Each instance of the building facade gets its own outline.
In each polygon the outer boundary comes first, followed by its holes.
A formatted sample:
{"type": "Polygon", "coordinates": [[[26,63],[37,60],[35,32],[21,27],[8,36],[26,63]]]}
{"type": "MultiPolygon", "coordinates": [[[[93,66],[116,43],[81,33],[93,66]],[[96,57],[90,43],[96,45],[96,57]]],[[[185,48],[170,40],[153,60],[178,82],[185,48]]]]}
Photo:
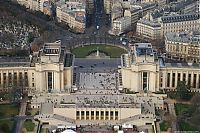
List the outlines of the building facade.
{"type": "Polygon", "coordinates": [[[113,21],[112,28],[112,33],[115,35],[119,35],[129,30],[130,30],[131,26],[131,17],[127,16],[119,18],[117,18],[117,19],[113,21]]]}
{"type": "Polygon", "coordinates": [[[123,8],[121,4],[122,3],[114,3],[112,7],[111,18],[111,23],[116,19],[122,17],[123,15],[123,8]]]}
{"type": "Polygon", "coordinates": [[[191,14],[177,15],[178,14],[174,15],[163,16],[159,18],[155,19],[150,19],[142,18],[142,19],[138,21],[136,31],[137,34],[146,38],[153,39],[151,40],[164,38],[164,37],[166,33],[175,32],[187,31],[194,30],[199,30],[200,28],[200,15],[198,14],[191,14]]]}
{"type": "Polygon", "coordinates": [[[165,37],[165,41],[166,57],[170,59],[183,61],[190,62],[195,62],[199,63],[200,61],[200,45],[199,47],[200,41],[200,32],[198,31],[187,31],[185,32],[179,32],[167,33],[165,37]]]}
{"type": "MultiPolygon", "coordinates": [[[[197,2],[199,1],[193,0],[179,0],[181,1],[171,2],[167,5],[163,4],[162,6],[159,6],[155,9],[147,12],[147,13],[138,23],[137,31],[136,31],[139,35],[144,37],[146,38],[153,39],[155,38],[151,36],[153,35],[147,36],[145,35],[142,34],[149,31],[149,26],[153,29],[155,29],[151,26],[156,24],[155,23],[157,23],[157,25],[160,25],[159,29],[161,29],[161,37],[164,38],[165,34],[169,32],[175,32],[189,30],[194,29],[198,29],[199,27],[199,15],[197,12],[197,2]],[[140,32],[143,27],[144,32],[143,33],[140,33],[140,32]],[[144,22],[148,22],[149,23],[144,23],[144,22]]],[[[156,29],[155,32],[152,29],[153,33],[152,31],[153,34],[156,33],[157,31],[156,29]]],[[[156,1],[157,3],[161,2],[162,3],[161,1],[156,1]]]]}
{"type": "Polygon", "coordinates": [[[65,125],[67,122],[67,125],[74,124],[78,126],[81,125],[89,125],[93,124],[106,125],[119,125],[128,124],[138,126],[143,126],[149,123],[153,125],[155,120],[156,120],[155,109],[164,109],[164,104],[163,97],[157,97],[151,94],[151,97],[131,95],[126,95],[122,94],[113,96],[105,96],[104,98],[111,97],[105,103],[99,100],[103,97],[96,93],[94,100],[93,100],[87,95],[81,96],[83,95],[75,95],[77,94],[72,95],[56,94],[58,95],[46,96],[34,97],[31,102],[31,107],[35,109],[36,108],[41,108],[40,114],[33,117],[43,123],[47,122],[51,125],[65,125]],[[113,101],[117,98],[118,99],[114,104],[113,101]],[[95,100],[97,104],[93,104],[95,100]],[[87,102],[83,99],[88,99],[87,102]],[[150,103],[147,101],[153,101],[150,103]]]}
{"type": "Polygon", "coordinates": [[[113,0],[104,0],[104,10],[106,14],[111,14],[113,4],[113,0]]]}
{"type": "Polygon", "coordinates": [[[35,11],[40,11],[45,14],[50,16],[51,14],[52,16],[52,10],[53,12],[52,5],[54,4],[55,0],[17,0],[17,3],[24,6],[29,9],[35,11]]]}
{"type": "Polygon", "coordinates": [[[200,14],[185,14],[183,15],[167,16],[161,17],[161,23],[162,35],[163,37],[166,33],[173,32],[188,31],[196,29],[196,30],[200,30],[200,14]]]}
{"type": "Polygon", "coordinates": [[[40,50],[38,54],[34,56],[30,56],[30,58],[21,58],[7,59],[1,58],[0,77],[1,91],[9,91],[10,88],[17,89],[21,89],[25,92],[31,95],[35,93],[39,93],[62,92],[60,91],[66,92],[70,92],[71,86],[72,88],[73,65],[73,55],[69,53],[68,54],[62,46],[61,48],[61,42],[58,41],[54,43],[48,43],[44,44],[43,48],[40,50]]]}
{"type": "Polygon", "coordinates": [[[85,4],[86,2],[86,9],[88,14],[93,14],[94,10],[94,1],[92,0],[86,0],[85,4]]]}
{"type": "Polygon", "coordinates": [[[64,3],[61,1],[57,3],[56,14],[56,15],[58,22],[62,22],[69,26],[72,29],[76,32],[84,33],[86,28],[86,8],[84,3],[78,2],[66,2],[64,3]]]}
{"type": "Polygon", "coordinates": [[[121,60],[122,64],[120,72],[121,72],[122,79],[121,83],[122,87],[130,90],[134,92],[155,92],[161,90],[176,90],[177,85],[178,81],[185,81],[186,83],[187,84],[191,86],[191,90],[194,91],[198,91],[199,93],[200,87],[200,64],[198,63],[165,63],[163,59],[162,58],[158,58],[152,47],[150,43],[137,43],[132,47],[132,51],[131,53],[122,55],[121,60]]]}
{"type": "Polygon", "coordinates": [[[132,8],[134,9],[129,9],[124,11],[124,16],[128,16],[131,17],[131,28],[134,29],[135,29],[137,23],[139,19],[139,14],[141,10],[136,8],[132,8]]]}
{"type": "Polygon", "coordinates": [[[16,0],[17,3],[26,7],[28,7],[28,0],[16,0]]]}
{"type": "Polygon", "coordinates": [[[161,27],[160,23],[159,23],[155,21],[150,21],[146,19],[142,19],[137,22],[136,30],[136,34],[145,38],[147,38],[153,40],[160,39],[162,38],[161,33],[161,27]]]}

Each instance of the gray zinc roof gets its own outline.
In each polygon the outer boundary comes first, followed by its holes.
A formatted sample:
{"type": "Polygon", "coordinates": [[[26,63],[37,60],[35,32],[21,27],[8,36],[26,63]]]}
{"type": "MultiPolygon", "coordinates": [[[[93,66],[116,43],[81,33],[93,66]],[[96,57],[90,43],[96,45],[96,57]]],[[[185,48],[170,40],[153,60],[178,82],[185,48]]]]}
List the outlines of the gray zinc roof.
{"type": "Polygon", "coordinates": [[[185,14],[187,15],[183,15],[169,16],[165,16],[161,17],[161,21],[164,23],[171,23],[176,22],[187,21],[196,20],[200,19],[200,14],[185,14]]]}

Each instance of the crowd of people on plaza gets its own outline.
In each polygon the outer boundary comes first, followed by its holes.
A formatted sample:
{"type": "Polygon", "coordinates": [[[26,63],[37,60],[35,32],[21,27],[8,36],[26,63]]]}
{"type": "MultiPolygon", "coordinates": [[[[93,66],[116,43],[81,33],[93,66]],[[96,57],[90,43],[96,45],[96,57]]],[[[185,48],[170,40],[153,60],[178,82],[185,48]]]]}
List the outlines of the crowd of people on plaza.
{"type": "Polygon", "coordinates": [[[110,95],[109,96],[103,95],[100,95],[96,96],[81,96],[77,97],[77,104],[81,106],[85,106],[89,105],[91,108],[91,106],[96,107],[111,106],[118,106],[119,102],[118,103],[118,98],[116,97],[114,97],[110,95]]]}
{"type": "Polygon", "coordinates": [[[80,73],[80,81],[82,82],[79,82],[79,88],[80,90],[91,89],[99,90],[102,89],[108,90],[111,89],[116,89],[117,87],[117,85],[116,74],[111,72],[109,73],[80,73]]]}
{"type": "MultiPolygon", "coordinates": [[[[117,72],[112,71],[106,72],[89,72],[85,71],[78,73],[79,81],[77,87],[78,89],[75,94],[76,94],[76,106],[89,107],[112,107],[116,108],[121,107],[126,107],[128,108],[134,106],[142,106],[141,110],[144,114],[148,114],[151,115],[155,114],[154,109],[154,104],[150,104],[150,102],[154,101],[155,103],[155,100],[141,97],[134,97],[131,95],[126,95],[122,93],[120,93],[118,86],[118,77],[117,72]]],[[[139,117],[143,118],[141,116],[137,116],[139,119],[139,117]]],[[[132,119],[134,118],[129,118],[132,119]]]]}

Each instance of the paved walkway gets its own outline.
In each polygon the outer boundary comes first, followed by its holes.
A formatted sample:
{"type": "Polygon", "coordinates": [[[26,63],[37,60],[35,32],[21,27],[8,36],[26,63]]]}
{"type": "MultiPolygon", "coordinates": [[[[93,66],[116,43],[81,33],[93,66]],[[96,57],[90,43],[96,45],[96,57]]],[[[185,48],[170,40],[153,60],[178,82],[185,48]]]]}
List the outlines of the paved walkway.
{"type": "Polygon", "coordinates": [[[158,133],[162,132],[160,131],[160,127],[159,122],[155,122],[157,131],[157,133],[158,133]]]}
{"type": "Polygon", "coordinates": [[[26,119],[22,119],[19,117],[23,117],[27,115],[25,115],[26,111],[28,97],[24,97],[26,98],[22,99],[20,106],[19,116],[17,120],[16,128],[15,129],[15,133],[21,133],[22,132],[23,124],[25,120],[26,119]]]}
{"type": "Polygon", "coordinates": [[[171,126],[172,128],[172,132],[178,131],[178,127],[177,123],[176,118],[175,105],[174,107],[175,103],[179,103],[175,100],[171,99],[165,99],[165,102],[167,102],[169,111],[169,115],[170,113],[173,117],[174,115],[175,120],[173,121],[171,126]]]}
{"type": "Polygon", "coordinates": [[[117,85],[116,81],[116,77],[115,73],[80,73],[80,78],[79,89],[98,89],[96,90],[101,89],[107,89],[105,90],[112,89],[116,89],[117,85]]]}
{"type": "Polygon", "coordinates": [[[178,101],[174,99],[168,99],[170,98],[164,100],[166,101],[164,102],[176,104],[177,103],[187,104],[191,104],[191,102],[189,101],[182,101],[178,100],[178,101]]]}

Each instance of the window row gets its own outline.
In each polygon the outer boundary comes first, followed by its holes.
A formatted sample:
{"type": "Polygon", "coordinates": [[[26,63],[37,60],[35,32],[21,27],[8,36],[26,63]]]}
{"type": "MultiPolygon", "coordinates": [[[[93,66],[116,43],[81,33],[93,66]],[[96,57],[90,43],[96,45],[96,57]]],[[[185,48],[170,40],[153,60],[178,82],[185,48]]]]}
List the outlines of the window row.
{"type": "MultiPolygon", "coordinates": [[[[13,73],[9,72],[7,73],[3,72],[5,73],[0,73],[0,85],[4,88],[11,86],[23,86],[27,87],[28,85],[28,73],[26,72],[15,72],[13,73]]],[[[34,77],[32,78],[32,82],[34,82],[34,77]]],[[[34,76],[34,74],[33,72],[32,76],[34,76]]]]}
{"type": "Polygon", "coordinates": [[[76,120],[116,120],[120,119],[118,117],[119,114],[118,111],[76,111],[76,120]]]}
{"type": "Polygon", "coordinates": [[[168,73],[167,76],[167,87],[176,87],[176,83],[179,81],[184,81],[193,88],[200,88],[200,74],[195,74],[187,73],[189,74],[185,73],[168,73]]]}

